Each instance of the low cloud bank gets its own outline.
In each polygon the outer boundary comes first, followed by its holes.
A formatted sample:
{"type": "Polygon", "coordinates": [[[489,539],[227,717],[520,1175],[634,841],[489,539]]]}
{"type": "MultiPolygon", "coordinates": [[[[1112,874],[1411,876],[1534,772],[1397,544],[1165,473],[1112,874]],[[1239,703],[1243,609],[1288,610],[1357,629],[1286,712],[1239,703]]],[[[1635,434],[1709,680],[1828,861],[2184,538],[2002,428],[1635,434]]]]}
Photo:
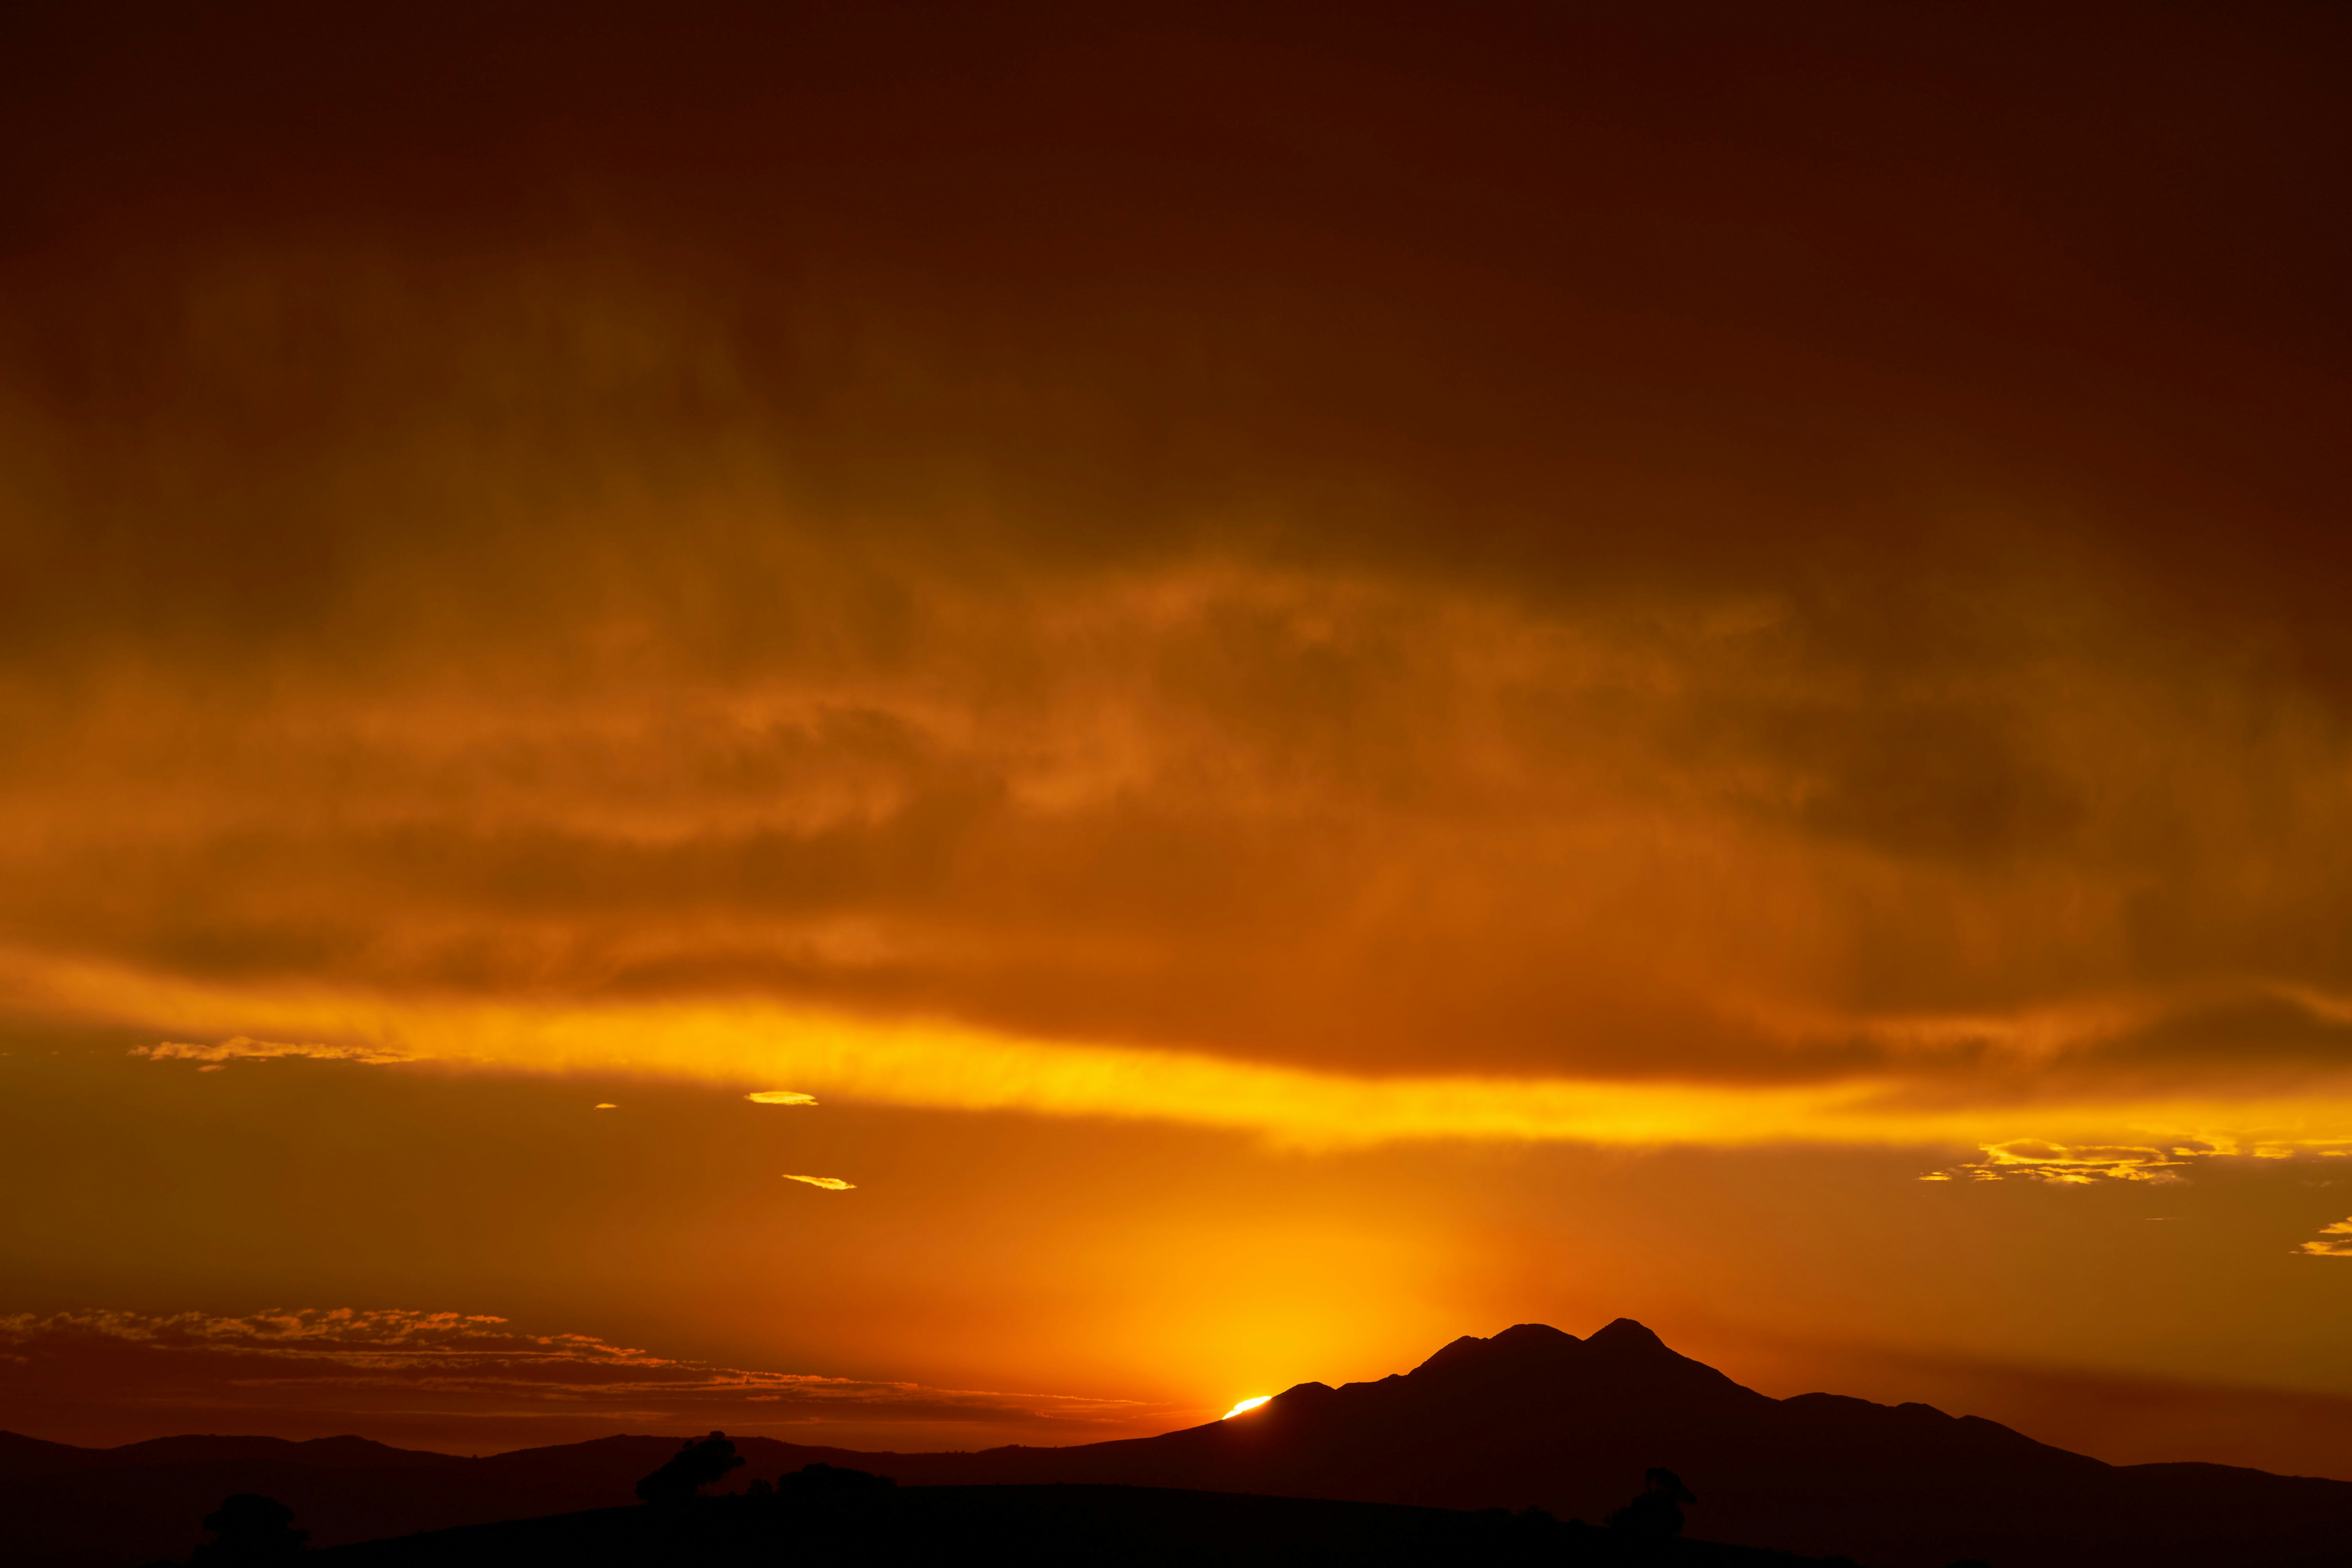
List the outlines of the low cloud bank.
{"type": "Polygon", "coordinates": [[[764,1430],[802,1442],[826,1442],[835,1427],[868,1441],[895,1430],[919,1434],[913,1446],[947,1446],[933,1436],[950,1429],[974,1446],[1010,1440],[1074,1442],[1122,1434],[1150,1412],[1132,1402],[1078,1396],[935,1388],[914,1384],[730,1366],[666,1355],[578,1332],[532,1332],[498,1315],[404,1310],[310,1309],[226,1315],[94,1310],[0,1315],[0,1426],[67,1438],[125,1440],[198,1429],[309,1436],[356,1429],[369,1435],[426,1426],[446,1440],[501,1448],[638,1428],[764,1430]]]}

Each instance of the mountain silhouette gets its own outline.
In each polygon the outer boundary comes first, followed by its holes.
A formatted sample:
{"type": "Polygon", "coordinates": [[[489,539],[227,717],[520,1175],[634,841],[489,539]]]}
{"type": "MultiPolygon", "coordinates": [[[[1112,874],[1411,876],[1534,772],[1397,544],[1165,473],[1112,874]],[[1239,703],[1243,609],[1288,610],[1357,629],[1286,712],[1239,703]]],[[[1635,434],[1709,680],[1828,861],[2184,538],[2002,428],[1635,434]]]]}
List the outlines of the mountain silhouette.
{"type": "Polygon", "coordinates": [[[1891,1407],[1822,1393],[1774,1400],[1668,1348],[1645,1326],[1622,1318],[1584,1340],[1537,1323],[1452,1342],[1409,1373],[1338,1388],[1303,1383],[1245,1415],[1156,1437],[1063,1449],[987,1451],[949,1467],[909,1456],[869,1459],[909,1479],[1118,1482],[1477,1509],[1538,1505],[1559,1516],[1599,1520],[1639,1490],[1651,1466],[1675,1470],[1704,1500],[1690,1512],[1692,1532],[1712,1539],[1907,1568],[1979,1558],[2002,1568],[2167,1564],[2310,1564],[2352,1561],[2352,1484],[2201,1464],[2116,1466],[2036,1442],[2000,1424],[1911,1403],[1891,1407]]]}
{"type": "MultiPolygon", "coordinates": [[[[2203,1464],[2114,1466],[2034,1441],[1993,1421],[1816,1393],[1774,1400],[1671,1350],[1642,1324],[1620,1319],[1584,1340],[1538,1323],[1452,1342],[1409,1373],[1338,1388],[1301,1383],[1247,1415],[1157,1436],[1057,1448],[1007,1447],[969,1453],[877,1454],[738,1437],[747,1465],[730,1488],[818,1462],[895,1476],[902,1487],[1071,1484],[1190,1489],[1465,1510],[1542,1508],[1561,1519],[1601,1520],[1643,1490],[1651,1468],[1671,1469],[1700,1500],[1686,1510],[1692,1537],[1814,1555],[1843,1555],[1875,1568],[1936,1568],[1971,1558],[2006,1568],[2312,1568],[2352,1561],[2352,1484],[2203,1464]]],[[[0,1557],[35,1568],[115,1568],[192,1550],[197,1520],[233,1492],[258,1492],[292,1507],[318,1546],[630,1503],[635,1482],[677,1452],[678,1436],[621,1436],[470,1460],[393,1448],[358,1439],[174,1438],[93,1451],[0,1435],[0,1557]]]]}

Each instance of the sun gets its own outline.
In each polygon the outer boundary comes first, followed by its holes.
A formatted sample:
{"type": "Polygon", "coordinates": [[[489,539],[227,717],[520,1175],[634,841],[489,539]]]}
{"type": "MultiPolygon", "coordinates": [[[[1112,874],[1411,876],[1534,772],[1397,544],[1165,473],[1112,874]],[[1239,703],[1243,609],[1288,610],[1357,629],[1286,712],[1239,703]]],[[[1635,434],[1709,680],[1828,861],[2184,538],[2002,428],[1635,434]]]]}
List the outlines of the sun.
{"type": "Polygon", "coordinates": [[[1221,1419],[1229,1419],[1255,1409],[1267,1403],[1271,1396],[1255,1396],[1239,1400],[1221,1419]]]}

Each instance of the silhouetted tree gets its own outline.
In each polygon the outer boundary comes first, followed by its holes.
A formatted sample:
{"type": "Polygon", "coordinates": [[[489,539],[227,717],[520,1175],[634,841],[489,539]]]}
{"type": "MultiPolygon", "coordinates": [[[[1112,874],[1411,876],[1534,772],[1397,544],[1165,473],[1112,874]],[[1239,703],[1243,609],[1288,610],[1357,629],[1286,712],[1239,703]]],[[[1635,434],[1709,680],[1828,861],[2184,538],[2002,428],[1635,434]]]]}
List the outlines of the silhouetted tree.
{"type": "Polygon", "coordinates": [[[197,1548],[191,1558],[192,1568],[232,1568],[236,1565],[273,1563],[291,1558],[301,1550],[310,1531],[291,1529],[294,1510],[273,1500],[256,1494],[236,1494],[226,1498],[217,1510],[204,1519],[201,1525],[215,1538],[197,1548]]]}
{"type": "Polygon", "coordinates": [[[1609,1528],[1633,1537],[1647,1540],[1664,1540],[1679,1535],[1684,1524],[1683,1507],[1696,1505],[1697,1500],[1674,1472],[1660,1467],[1646,1470],[1644,1489],[1627,1504],[1609,1515],[1604,1522],[1609,1528]]]}
{"type": "Polygon", "coordinates": [[[723,1432],[715,1431],[704,1439],[686,1439],[677,1454],[635,1485],[635,1495],[646,1502],[663,1505],[681,1503],[692,1499],[702,1487],[719,1479],[745,1463],[723,1432]]]}

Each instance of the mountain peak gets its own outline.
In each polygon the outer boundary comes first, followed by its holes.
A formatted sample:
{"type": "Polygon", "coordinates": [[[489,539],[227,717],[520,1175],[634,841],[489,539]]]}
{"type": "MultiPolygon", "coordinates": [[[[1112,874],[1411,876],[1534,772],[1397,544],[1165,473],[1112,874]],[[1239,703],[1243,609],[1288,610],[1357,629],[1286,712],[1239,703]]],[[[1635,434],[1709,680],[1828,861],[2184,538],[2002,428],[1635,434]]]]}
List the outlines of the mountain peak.
{"type": "Polygon", "coordinates": [[[1517,1324],[1496,1335],[1490,1342],[1498,1346],[1542,1346],[1553,1348],[1579,1342],[1574,1336],[1545,1324],[1530,1322],[1517,1324]]]}
{"type": "Polygon", "coordinates": [[[1426,1359],[1416,1371],[1445,1366],[1474,1357],[1489,1342],[1486,1340],[1475,1336],[1464,1335],[1444,1346],[1426,1359]]]}
{"type": "Polygon", "coordinates": [[[1622,1352],[1667,1349],[1661,1339],[1644,1325],[1633,1319],[1622,1317],[1613,1321],[1591,1335],[1585,1342],[1594,1347],[1622,1352]]]}
{"type": "Polygon", "coordinates": [[[1563,1350],[1580,1343],[1574,1336],[1541,1323],[1522,1323],[1512,1326],[1489,1339],[1465,1335],[1449,1343],[1423,1363],[1416,1372],[1445,1369],[1460,1365],[1490,1363],[1497,1358],[1512,1360],[1563,1350]]]}

